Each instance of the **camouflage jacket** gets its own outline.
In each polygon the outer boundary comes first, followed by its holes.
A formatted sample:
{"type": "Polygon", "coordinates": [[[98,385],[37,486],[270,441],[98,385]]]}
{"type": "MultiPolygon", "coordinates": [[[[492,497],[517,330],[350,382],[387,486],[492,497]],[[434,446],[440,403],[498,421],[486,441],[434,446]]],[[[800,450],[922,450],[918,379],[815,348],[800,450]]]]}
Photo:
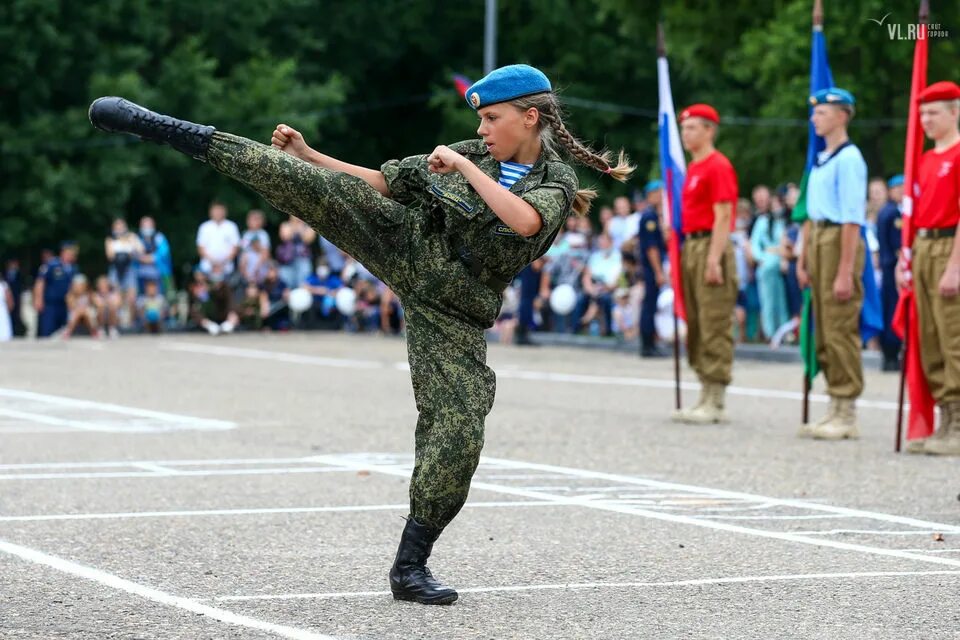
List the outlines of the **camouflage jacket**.
{"type": "MultiPolygon", "coordinates": [[[[544,150],[530,172],[511,187],[510,191],[530,204],[541,215],[542,229],[534,236],[524,237],[500,220],[459,171],[444,175],[429,172],[425,154],[386,162],[381,167],[393,200],[410,207],[422,210],[431,217],[430,231],[446,234],[452,247],[463,245],[492,272],[508,281],[549,249],[571,210],[578,183],[574,170],[554,153],[544,150]]],[[[471,161],[493,180],[499,181],[500,163],[489,154],[482,140],[476,139],[453,144],[449,147],[471,161]]]]}

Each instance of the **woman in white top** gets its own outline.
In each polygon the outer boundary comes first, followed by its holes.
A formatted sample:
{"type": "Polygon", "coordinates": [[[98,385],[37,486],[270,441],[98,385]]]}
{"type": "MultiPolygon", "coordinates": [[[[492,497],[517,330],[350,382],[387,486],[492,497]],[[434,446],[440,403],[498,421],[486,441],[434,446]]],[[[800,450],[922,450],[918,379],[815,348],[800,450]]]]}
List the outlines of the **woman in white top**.
{"type": "Polygon", "coordinates": [[[109,264],[108,273],[110,282],[120,294],[126,307],[128,322],[136,316],[137,281],[137,270],[136,265],[140,255],[144,252],[143,244],[137,235],[130,231],[124,219],[116,218],[113,222],[111,235],[105,239],[105,253],[109,264]]]}

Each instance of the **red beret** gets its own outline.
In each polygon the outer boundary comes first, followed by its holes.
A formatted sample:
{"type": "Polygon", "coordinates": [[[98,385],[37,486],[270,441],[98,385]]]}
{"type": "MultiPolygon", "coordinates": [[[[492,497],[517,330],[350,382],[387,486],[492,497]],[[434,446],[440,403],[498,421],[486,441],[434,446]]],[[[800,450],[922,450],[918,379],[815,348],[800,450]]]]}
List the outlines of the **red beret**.
{"type": "Polygon", "coordinates": [[[939,101],[955,100],[960,99],[960,86],[951,81],[941,81],[930,85],[919,94],[919,103],[925,103],[939,101]]]}
{"type": "Polygon", "coordinates": [[[720,120],[718,112],[711,106],[707,104],[695,104],[688,107],[681,112],[679,118],[680,122],[682,122],[688,118],[693,117],[698,117],[703,118],[719,125],[720,120]]]}

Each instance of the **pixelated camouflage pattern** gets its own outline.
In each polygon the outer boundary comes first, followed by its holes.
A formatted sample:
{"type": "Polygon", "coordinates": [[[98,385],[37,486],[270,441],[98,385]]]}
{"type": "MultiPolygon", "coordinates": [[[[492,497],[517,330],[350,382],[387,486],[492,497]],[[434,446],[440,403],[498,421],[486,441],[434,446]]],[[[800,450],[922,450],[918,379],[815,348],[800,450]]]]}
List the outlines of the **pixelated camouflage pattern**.
{"type": "MultiPolygon", "coordinates": [[[[279,210],[299,217],[360,262],[395,291],[404,306],[411,377],[419,415],[415,437],[415,465],[410,487],[410,514],[420,523],[443,529],[464,505],[484,441],[484,421],[493,404],[497,379],[486,363],[486,343],[483,331],[493,325],[503,301],[500,294],[480,282],[455,255],[451,247],[461,242],[491,270],[507,281],[548,249],[571,209],[578,182],[572,169],[554,156],[543,153],[529,174],[510,189],[539,211],[544,227],[534,237],[524,238],[502,223],[460,174],[437,175],[428,171],[425,155],[387,162],[381,167],[393,198],[386,198],[359,178],[316,167],[262,144],[218,131],[213,138],[205,160],[217,170],[250,186],[279,210]]],[[[498,181],[500,164],[490,156],[481,141],[468,141],[451,146],[498,181]]]]}

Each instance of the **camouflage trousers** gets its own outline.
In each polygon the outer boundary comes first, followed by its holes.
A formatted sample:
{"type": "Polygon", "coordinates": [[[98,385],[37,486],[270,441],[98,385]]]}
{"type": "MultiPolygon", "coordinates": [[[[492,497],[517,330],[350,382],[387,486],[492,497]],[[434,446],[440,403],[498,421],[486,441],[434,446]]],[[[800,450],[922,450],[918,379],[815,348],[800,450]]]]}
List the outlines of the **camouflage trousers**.
{"type": "Polygon", "coordinates": [[[363,265],[394,290],[403,304],[406,318],[408,358],[418,415],[415,437],[415,462],[410,487],[410,514],[420,523],[443,529],[464,505],[484,441],[484,421],[493,404],[496,384],[495,374],[486,364],[485,329],[493,325],[500,308],[501,296],[479,283],[452,254],[447,238],[433,230],[431,212],[417,207],[406,207],[382,195],[360,178],[319,168],[269,147],[238,136],[216,132],[205,161],[224,174],[249,186],[277,209],[300,218],[363,265]]]}

